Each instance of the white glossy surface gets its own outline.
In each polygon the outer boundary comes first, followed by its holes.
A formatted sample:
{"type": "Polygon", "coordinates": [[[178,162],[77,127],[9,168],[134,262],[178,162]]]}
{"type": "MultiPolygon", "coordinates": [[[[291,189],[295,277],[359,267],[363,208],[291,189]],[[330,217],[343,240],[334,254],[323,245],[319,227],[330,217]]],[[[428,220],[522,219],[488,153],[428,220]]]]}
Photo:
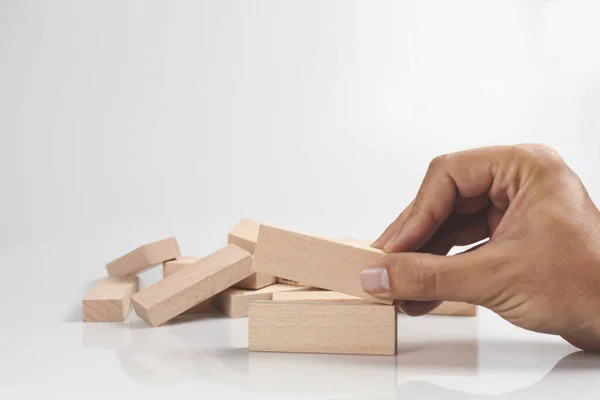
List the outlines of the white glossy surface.
{"type": "MultiPolygon", "coordinates": [[[[482,145],[540,141],[554,146],[581,177],[594,201],[600,201],[600,23],[599,0],[231,1],[121,1],[5,0],[0,2],[0,183],[0,399],[89,399],[278,398],[466,399],[592,398],[600,392],[600,359],[580,353],[559,338],[525,332],[484,311],[475,320],[438,317],[400,318],[400,354],[395,358],[247,353],[246,321],[211,317],[150,329],[132,313],[125,324],[81,324],[79,303],[93,281],[103,276],[105,263],[142,243],[175,234],[187,255],[205,255],[223,244],[226,233],[240,218],[247,217],[329,237],[375,238],[413,197],[432,156],[482,145]]],[[[155,269],[142,276],[146,286],[160,277],[155,269]]]]}

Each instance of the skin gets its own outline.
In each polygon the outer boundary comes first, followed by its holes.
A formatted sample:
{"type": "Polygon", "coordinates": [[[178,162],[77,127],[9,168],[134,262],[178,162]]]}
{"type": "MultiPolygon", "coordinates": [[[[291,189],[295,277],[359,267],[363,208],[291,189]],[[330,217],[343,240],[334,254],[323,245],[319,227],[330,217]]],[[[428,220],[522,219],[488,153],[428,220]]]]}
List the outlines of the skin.
{"type": "Polygon", "coordinates": [[[365,291],[373,294],[394,297],[406,314],[416,316],[426,314],[445,300],[465,302],[489,308],[514,325],[533,331],[559,335],[578,348],[590,351],[600,351],[600,214],[578,177],[553,149],[540,145],[522,145],[481,148],[437,157],[431,163],[415,199],[372,245],[389,253],[364,270],[361,278],[365,291]],[[452,247],[472,244],[487,238],[487,242],[459,255],[446,256],[452,247]]]}

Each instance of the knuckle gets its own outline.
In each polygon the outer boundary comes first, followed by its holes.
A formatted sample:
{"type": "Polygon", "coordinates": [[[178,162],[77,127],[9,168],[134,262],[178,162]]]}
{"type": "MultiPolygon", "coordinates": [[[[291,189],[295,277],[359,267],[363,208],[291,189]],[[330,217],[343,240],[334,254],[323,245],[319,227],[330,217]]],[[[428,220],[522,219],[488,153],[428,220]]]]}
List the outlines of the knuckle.
{"type": "Polygon", "coordinates": [[[445,154],[434,157],[430,162],[428,170],[431,171],[435,171],[441,169],[445,165],[446,165],[451,156],[450,154],[445,154]]]}
{"type": "Polygon", "coordinates": [[[426,298],[430,298],[434,299],[438,290],[439,275],[436,269],[424,267],[422,263],[421,256],[416,252],[411,254],[406,254],[402,257],[397,258],[395,265],[395,273],[391,282],[390,289],[392,293],[403,298],[413,298],[417,299],[426,298]]]}
{"type": "Polygon", "coordinates": [[[517,157],[528,160],[538,167],[550,171],[556,171],[564,169],[566,164],[556,149],[550,146],[543,144],[526,144],[524,145],[516,146],[515,150],[517,157]]]}

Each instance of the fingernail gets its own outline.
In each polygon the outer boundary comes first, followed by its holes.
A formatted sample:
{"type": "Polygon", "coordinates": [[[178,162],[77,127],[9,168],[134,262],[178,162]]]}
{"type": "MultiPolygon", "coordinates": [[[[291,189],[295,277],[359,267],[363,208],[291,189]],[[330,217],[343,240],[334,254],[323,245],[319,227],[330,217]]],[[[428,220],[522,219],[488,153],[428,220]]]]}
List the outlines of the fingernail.
{"type": "Polygon", "coordinates": [[[373,267],[371,268],[363,269],[361,273],[361,283],[364,291],[368,293],[384,293],[389,292],[389,278],[388,273],[386,268],[382,267],[373,267]]]}

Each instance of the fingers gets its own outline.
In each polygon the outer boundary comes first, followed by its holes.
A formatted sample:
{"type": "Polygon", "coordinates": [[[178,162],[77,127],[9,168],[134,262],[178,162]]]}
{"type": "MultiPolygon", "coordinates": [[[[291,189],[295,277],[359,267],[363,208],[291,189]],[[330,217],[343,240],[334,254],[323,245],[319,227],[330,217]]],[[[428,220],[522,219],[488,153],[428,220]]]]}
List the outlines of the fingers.
{"type": "Polygon", "coordinates": [[[421,316],[427,314],[439,306],[443,301],[406,301],[398,306],[404,314],[411,316],[421,316]]]}
{"type": "Polygon", "coordinates": [[[382,249],[386,245],[389,240],[397,234],[408,217],[412,208],[413,202],[411,202],[402,212],[395,221],[391,223],[388,227],[382,234],[371,246],[375,248],[382,249]]]}
{"type": "Polygon", "coordinates": [[[401,253],[391,254],[381,257],[376,264],[364,270],[361,275],[361,280],[364,290],[369,293],[385,295],[398,300],[408,300],[429,301],[438,300],[459,301],[474,304],[481,304],[482,300],[490,296],[489,287],[494,288],[491,282],[495,270],[503,263],[501,252],[496,250],[494,246],[487,245],[470,252],[453,256],[441,256],[419,253],[401,253]]]}
{"type": "Polygon", "coordinates": [[[483,148],[435,158],[431,163],[406,220],[396,234],[384,245],[384,250],[389,253],[401,251],[415,251],[424,245],[458,206],[457,212],[468,213],[476,212],[487,206],[486,195],[493,183],[501,150],[497,148],[483,148]],[[457,198],[474,199],[470,202],[461,199],[457,205],[457,198]]]}

